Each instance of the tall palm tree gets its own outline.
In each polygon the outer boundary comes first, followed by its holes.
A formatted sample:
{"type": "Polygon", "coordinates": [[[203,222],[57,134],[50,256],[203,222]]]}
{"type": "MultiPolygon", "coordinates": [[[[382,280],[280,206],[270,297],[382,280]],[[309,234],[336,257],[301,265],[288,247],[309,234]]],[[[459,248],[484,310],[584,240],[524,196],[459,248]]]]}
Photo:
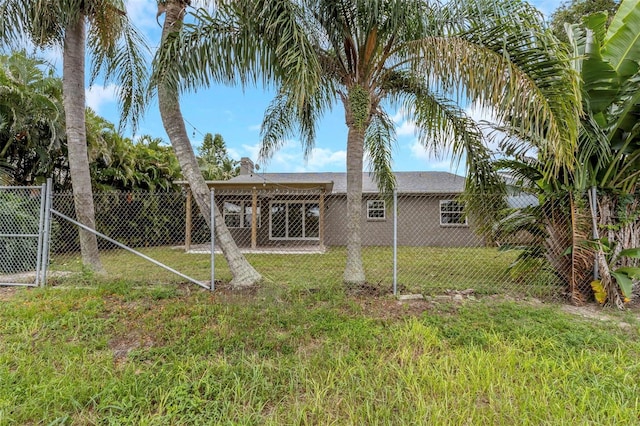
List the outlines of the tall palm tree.
{"type": "MultiPolygon", "coordinates": [[[[183,117],[179,103],[179,92],[177,86],[160,79],[156,86],[161,117],[164,127],[171,142],[181,167],[183,175],[188,182],[195,201],[206,221],[210,224],[211,209],[214,209],[215,225],[217,241],[221,248],[232,274],[232,280],[230,284],[233,288],[245,288],[257,284],[263,277],[252,267],[238,248],[229,231],[217,206],[210,203],[210,193],[200,169],[186,130],[183,117]]],[[[191,3],[187,0],[169,0],[160,4],[159,15],[164,12],[165,16],[162,33],[162,39],[165,43],[169,37],[175,37],[180,33],[187,7],[191,3]]],[[[169,62],[178,58],[169,56],[169,62]]]]}
{"type": "MultiPolygon", "coordinates": [[[[85,120],[85,58],[87,51],[92,57],[92,80],[103,74],[106,79],[113,78],[118,82],[123,121],[130,118],[134,126],[144,107],[146,88],[146,73],[144,43],[127,18],[122,0],[96,0],[91,2],[79,0],[5,0],[0,6],[3,19],[0,25],[0,44],[19,45],[27,39],[39,47],[61,47],[63,55],[63,101],[66,123],[70,175],[72,180],[76,214],[79,221],[90,228],[95,228],[95,217],[87,150],[85,120]]],[[[102,270],[96,236],[81,229],[80,239],[83,264],[96,270],[102,270]]]]}
{"type": "MultiPolygon", "coordinates": [[[[153,85],[157,88],[160,109],[163,122],[181,166],[184,177],[188,181],[195,200],[201,212],[208,222],[211,209],[214,208],[216,236],[232,273],[231,287],[240,288],[255,285],[262,277],[246,260],[235,243],[216,205],[210,206],[209,190],[199,169],[198,163],[188,138],[179,104],[179,88],[195,89],[214,81],[227,83],[255,81],[260,74],[267,78],[285,78],[295,90],[297,105],[303,105],[310,91],[317,86],[317,78],[296,71],[305,67],[317,68],[317,61],[306,41],[296,19],[300,9],[291,3],[278,0],[262,0],[242,2],[219,2],[217,18],[211,27],[201,27],[206,33],[199,33],[199,26],[183,24],[184,15],[190,2],[185,0],[159,2],[160,8],[159,13],[166,13],[163,25],[163,45],[154,61],[153,85]],[[208,40],[213,37],[218,41],[214,45],[202,46],[204,58],[199,59],[191,55],[192,44],[199,45],[202,37],[208,40]],[[259,31],[264,37],[259,44],[243,44],[242,40],[248,40],[250,31],[259,31]],[[270,58],[259,58],[261,49],[270,51],[270,58]],[[187,64],[182,60],[188,57],[192,61],[187,64]],[[283,45],[297,49],[282,49],[283,45]]],[[[199,21],[208,19],[208,13],[203,10],[197,10],[194,17],[199,21]]]]}
{"type": "Polygon", "coordinates": [[[493,107],[501,121],[515,124],[523,133],[539,136],[540,150],[554,152],[559,161],[573,154],[577,130],[577,103],[571,94],[576,90],[574,80],[563,73],[566,63],[556,56],[552,40],[543,30],[542,16],[525,2],[517,0],[468,0],[454,5],[422,0],[301,0],[285,2],[227,2],[212,15],[202,11],[175,43],[181,50],[178,73],[191,81],[234,81],[234,56],[221,62],[219,58],[230,52],[241,54],[246,50],[257,55],[248,71],[262,71],[259,65],[276,63],[275,73],[262,75],[265,81],[275,81],[279,92],[266,113],[262,129],[262,157],[268,157],[284,143],[286,137],[300,131],[305,152],[309,153],[315,144],[315,127],[323,113],[337,103],[342,104],[348,129],[347,146],[347,207],[348,237],[346,266],[343,278],[346,283],[359,284],[366,281],[361,255],[362,187],[363,157],[367,153],[380,190],[387,193],[395,186],[391,164],[394,127],[385,108],[400,108],[417,124],[419,141],[426,147],[436,151],[452,146],[457,159],[466,153],[469,182],[480,186],[489,178],[488,153],[481,141],[481,133],[460,105],[470,101],[493,107]],[[276,34],[270,33],[272,26],[265,24],[263,18],[276,4],[282,8],[281,16],[295,24],[276,34]],[[300,81],[313,83],[310,89],[300,90],[300,81]],[[308,58],[304,63],[291,58],[308,58]],[[297,43],[290,43],[293,34],[297,43]]]}

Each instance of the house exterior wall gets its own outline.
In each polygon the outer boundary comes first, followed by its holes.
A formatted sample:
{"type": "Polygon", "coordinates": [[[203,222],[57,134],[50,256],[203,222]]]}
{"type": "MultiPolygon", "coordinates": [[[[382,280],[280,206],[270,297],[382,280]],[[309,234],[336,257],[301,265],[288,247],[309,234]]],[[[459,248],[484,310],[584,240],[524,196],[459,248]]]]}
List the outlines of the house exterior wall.
{"type": "MultiPolygon", "coordinates": [[[[398,196],[398,246],[433,246],[452,247],[480,246],[485,243],[474,231],[473,222],[466,226],[440,225],[440,200],[452,200],[457,195],[421,195],[412,196],[398,196]]],[[[393,213],[391,203],[386,203],[384,218],[367,219],[367,201],[372,200],[380,200],[378,196],[365,195],[363,199],[362,220],[362,242],[364,246],[390,246],[393,242],[393,213]]],[[[346,195],[331,195],[326,197],[325,206],[324,228],[325,232],[324,244],[328,246],[337,246],[346,245],[347,228],[346,223],[346,195]]],[[[296,200],[296,197],[281,197],[262,194],[257,200],[261,211],[260,226],[257,230],[257,247],[274,246],[309,245],[320,244],[319,239],[291,240],[272,240],[269,234],[269,210],[271,201],[296,200]]],[[[238,228],[228,228],[239,247],[251,247],[251,227],[238,228]]],[[[224,195],[226,196],[217,198],[218,206],[222,211],[223,201],[251,201],[249,196],[224,195]]],[[[300,201],[310,202],[318,200],[317,195],[299,197],[300,201]]]]}
{"type": "MultiPolygon", "coordinates": [[[[398,196],[398,245],[407,246],[435,246],[450,247],[481,246],[484,242],[474,231],[473,222],[466,226],[440,225],[440,200],[450,200],[456,195],[431,196],[419,195],[417,196],[398,196]]],[[[362,225],[362,243],[366,246],[387,246],[393,244],[393,213],[391,203],[386,203],[385,219],[367,219],[367,200],[376,200],[380,197],[365,196],[363,200],[362,225]]],[[[335,245],[346,245],[346,237],[347,231],[345,218],[346,208],[346,196],[331,196],[327,202],[325,244],[330,246],[335,245]]]]}

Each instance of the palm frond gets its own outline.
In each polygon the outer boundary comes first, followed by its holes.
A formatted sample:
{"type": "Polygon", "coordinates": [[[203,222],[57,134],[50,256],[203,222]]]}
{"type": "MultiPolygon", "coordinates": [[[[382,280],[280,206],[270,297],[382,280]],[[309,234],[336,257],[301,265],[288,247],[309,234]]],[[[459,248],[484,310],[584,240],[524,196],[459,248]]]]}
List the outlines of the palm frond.
{"type": "Polygon", "coordinates": [[[365,134],[364,151],[368,154],[370,171],[371,169],[379,190],[385,198],[389,198],[392,194],[396,186],[396,181],[392,166],[392,150],[395,139],[395,126],[392,119],[383,111],[379,111],[378,113],[373,115],[371,122],[365,134]]]}
{"type": "Polygon", "coordinates": [[[258,161],[264,161],[270,159],[274,153],[286,143],[288,139],[296,134],[297,124],[295,120],[296,116],[293,105],[289,100],[287,92],[280,92],[271,102],[265,113],[261,127],[261,146],[258,161]]]}
{"type": "MultiPolygon", "coordinates": [[[[148,104],[148,68],[149,48],[143,35],[135,28],[127,17],[113,12],[109,16],[95,15],[90,18],[95,20],[94,24],[89,27],[88,39],[89,51],[93,58],[91,74],[91,84],[103,72],[105,83],[116,81],[118,99],[121,109],[120,127],[131,122],[134,131],[148,104]]],[[[103,4],[104,10],[110,10],[117,6],[103,4]]]]}
{"type": "Polygon", "coordinates": [[[0,47],[8,47],[12,49],[16,48],[21,45],[24,39],[25,35],[30,33],[31,29],[29,17],[29,2],[18,0],[5,0],[0,5],[0,15],[2,18],[0,21],[0,47]]]}
{"type": "Polygon", "coordinates": [[[517,159],[504,158],[495,161],[493,164],[496,170],[507,175],[510,181],[510,185],[516,186],[520,191],[538,193],[539,191],[539,182],[544,179],[544,175],[543,171],[544,165],[538,159],[531,157],[522,157],[517,159]]]}
{"type": "Polygon", "coordinates": [[[213,14],[201,8],[194,13],[194,24],[185,24],[181,30],[168,37],[154,59],[154,74],[151,81],[155,85],[160,83],[178,86],[187,91],[208,86],[214,82],[227,84],[238,83],[245,85],[259,80],[267,86],[277,82],[292,88],[290,100],[301,110],[318,87],[320,76],[318,59],[311,41],[307,39],[307,31],[300,16],[303,12],[297,3],[272,0],[263,0],[252,2],[223,2],[213,14]]]}
{"type": "Polygon", "coordinates": [[[428,37],[411,44],[411,52],[419,54],[419,59],[412,64],[444,92],[456,94],[459,101],[471,101],[482,107],[492,107],[501,123],[510,123],[524,135],[533,135],[540,149],[554,153],[557,167],[563,163],[571,165],[577,139],[580,99],[576,74],[570,71],[568,60],[549,33],[539,30],[544,27],[540,14],[524,2],[508,0],[493,2],[479,0],[466,2],[450,12],[452,18],[448,35],[441,37],[428,37]]]}
{"type": "Polygon", "coordinates": [[[328,84],[320,87],[313,98],[308,98],[306,103],[300,109],[296,103],[296,98],[287,87],[283,87],[270,104],[265,113],[261,127],[261,147],[259,157],[263,160],[268,159],[291,138],[300,133],[305,159],[307,159],[315,145],[316,126],[334,95],[331,90],[332,85],[328,84]]]}

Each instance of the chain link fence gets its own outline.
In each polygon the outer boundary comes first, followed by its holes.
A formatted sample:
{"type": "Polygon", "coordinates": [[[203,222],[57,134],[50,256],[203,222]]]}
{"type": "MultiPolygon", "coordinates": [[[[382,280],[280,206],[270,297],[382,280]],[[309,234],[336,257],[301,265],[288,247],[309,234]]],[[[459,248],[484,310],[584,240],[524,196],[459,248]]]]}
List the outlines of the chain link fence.
{"type": "MultiPolygon", "coordinates": [[[[115,280],[121,279],[140,284],[168,283],[183,282],[183,278],[166,269],[173,269],[203,283],[210,280],[210,258],[201,256],[197,258],[184,256],[186,196],[184,192],[124,192],[110,191],[94,193],[94,202],[96,214],[96,231],[109,238],[97,237],[101,262],[107,276],[115,280]],[[125,246],[143,255],[137,256],[121,246],[125,246]],[[145,257],[163,265],[165,269],[149,262],[145,257]]],[[[51,282],[62,277],[73,276],[81,278],[92,273],[83,268],[80,255],[79,231],[76,225],[58,215],[52,215],[50,258],[51,282]]],[[[53,194],[52,206],[53,210],[76,220],[73,194],[69,192],[53,194]]],[[[210,230],[201,216],[197,222],[194,236],[199,244],[210,240],[210,230]]]]}
{"type": "MultiPolygon", "coordinates": [[[[359,231],[352,234],[348,225],[346,195],[325,193],[321,188],[298,190],[282,188],[215,191],[215,202],[237,246],[267,281],[311,291],[327,285],[342,285],[350,235],[360,235],[361,257],[367,281],[362,290],[385,294],[393,292],[435,295],[445,292],[468,294],[506,293],[546,298],[593,299],[592,282],[598,272],[596,263],[612,269],[637,265],[637,259],[625,259],[621,250],[640,246],[640,203],[637,197],[619,197],[609,194],[534,194],[514,193],[510,195],[478,194],[463,197],[459,194],[396,194],[386,199],[377,194],[363,194],[359,231]],[[597,244],[609,265],[594,261],[597,244]]],[[[95,194],[96,230],[109,238],[98,238],[101,260],[108,278],[147,285],[185,282],[184,276],[171,273],[171,269],[185,273],[199,284],[210,281],[212,261],[215,257],[215,279],[223,284],[233,278],[218,247],[211,257],[210,229],[187,191],[172,192],[100,192],[95,194]],[[145,255],[139,257],[122,248],[122,244],[145,255]],[[169,268],[162,269],[147,260],[145,256],[169,268]]],[[[4,188],[0,189],[0,284],[38,285],[38,262],[50,252],[48,282],[72,279],[86,279],[89,273],[81,263],[78,228],[59,214],[75,218],[72,193],[53,194],[51,221],[44,219],[51,232],[50,246],[44,245],[42,224],[43,188],[4,188]]]]}
{"type": "MultiPolygon", "coordinates": [[[[395,287],[399,293],[439,294],[443,292],[510,293],[540,297],[561,297],[566,290],[561,275],[544,256],[550,242],[549,227],[542,222],[544,210],[535,196],[516,195],[505,198],[492,195],[484,195],[464,200],[457,194],[398,194],[395,199],[367,193],[363,198],[360,226],[362,257],[368,289],[389,294],[395,287]]],[[[346,197],[326,194],[319,190],[254,190],[248,191],[215,191],[216,203],[232,236],[251,264],[268,280],[281,284],[311,289],[329,283],[341,284],[346,261],[348,236],[346,197]]],[[[95,194],[96,230],[198,280],[208,280],[210,276],[210,230],[196,206],[183,191],[159,193],[137,192],[103,192],[95,194]]],[[[102,262],[109,277],[146,284],[179,282],[183,280],[99,238],[102,262]]],[[[77,226],[55,216],[52,221],[51,268],[56,277],[82,273],[77,226]]],[[[74,218],[73,196],[69,193],[56,193],[53,198],[53,209],[74,218]]],[[[216,253],[216,280],[229,281],[231,277],[221,253],[216,253]]],[[[550,201],[559,213],[566,202],[559,199],[550,201]]]]}
{"type": "Polygon", "coordinates": [[[43,208],[44,196],[43,187],[0,187],[0,285],[18,285],[37,286],[40,279],[40,269],[42,258],[41,244],[43,232],[43,208]]]}

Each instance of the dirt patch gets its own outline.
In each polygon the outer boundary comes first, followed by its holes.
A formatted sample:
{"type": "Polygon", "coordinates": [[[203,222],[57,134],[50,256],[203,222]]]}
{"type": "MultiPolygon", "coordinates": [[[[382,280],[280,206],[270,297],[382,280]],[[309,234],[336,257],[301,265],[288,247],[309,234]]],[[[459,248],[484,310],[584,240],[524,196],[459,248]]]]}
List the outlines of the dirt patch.
{"type": "Polygon", "coordinates": [[[121,364],[124,362],[131,351],[142,348],[145,349],[154,346],[154,340],[149,336],[142,336],[138,331],[131,331],[129,334],[112,339],[109,343],[109,347],[113,354],[115,364],[121,364]]]}
{"type": "Polygon", "coordinates": [[[355,285],[349,285],[345,286],[345,290],[348,295],[353,296],[359,296],[380,297],[384,295],[388,295],[392,294],[392,289],[378,285],[374,284],[366,283],[355,285]]]}
{"type": "MultiPolygon", "coordinates": [[[[596,320],[617,322],[623,328],[631,327],[630,326],[621,315],[622,315],[624,311],[619,311],[611,309],[603,308],[601,306],[594,304],[584,305],[584,306],[563,305],[559,308],[564,312],[579,316],[584,318],[596,320]]],[[[635,320],[640,322],[640,314],[638,311],[637,306],[631,306],[627,311],[632,312],[632,316],[635,320]]]]}
{"type": "Polygon", "coordinates": [[[18,289],[18,287],[0,287],[0,301],[6,301],[11,300],[14,296],[18,289]]]}
{"type": "MultiPolygon", "coordinates": [[[[255,296],[260,288],[260,286],[256,285],[245,288],[239,289],[234,288],[227,282],[215,280],[215,292],[217,295],[236,296],[255,296]]],[[[208,280],[207,284],[210,282],[208,280]]]]}
{"type": "Polygon", "coordinates": [[[368,316],[384,319],[400,319],[410,317],[419,317],[426,311],[433,309],[433,304],[426,300],[422,299],[418,300],[400,301],[393,297],[387,296],[378,298],[366,297],[359,297],[355,299],[362,309],[363,313],[368,316]]]}

